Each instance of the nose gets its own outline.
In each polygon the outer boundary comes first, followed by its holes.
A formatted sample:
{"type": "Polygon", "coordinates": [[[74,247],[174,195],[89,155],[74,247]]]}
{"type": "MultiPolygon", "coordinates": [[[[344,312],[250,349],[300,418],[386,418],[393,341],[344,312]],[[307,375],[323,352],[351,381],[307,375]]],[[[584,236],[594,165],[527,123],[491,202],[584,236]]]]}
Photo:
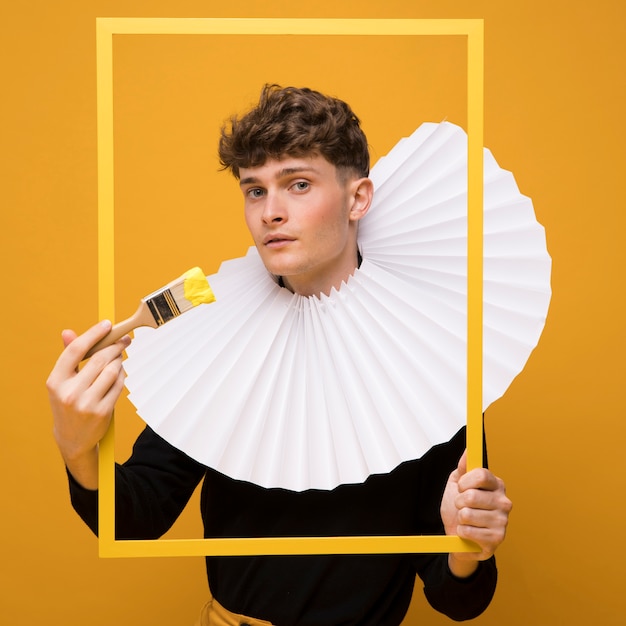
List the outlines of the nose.
{"type": "Polygon", "coordinates": [[[277,193],[267,192],[267,193],[263,207],[262,218],[265,224],[276,223],[280,223],[286,220],[287,214],[284,202],[277,193]]]}

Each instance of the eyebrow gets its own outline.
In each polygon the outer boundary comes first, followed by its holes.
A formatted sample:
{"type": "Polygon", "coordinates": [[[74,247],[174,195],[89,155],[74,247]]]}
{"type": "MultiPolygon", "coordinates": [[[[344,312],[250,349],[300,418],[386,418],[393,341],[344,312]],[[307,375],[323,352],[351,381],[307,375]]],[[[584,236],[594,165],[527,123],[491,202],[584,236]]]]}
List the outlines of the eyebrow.
{"type": "MultiPolygon", "coordinates": [[[[311,166],[298,166],[292,167],[284,168],[278,171],[275,177],[276,181],[284,177],[305,172],[311,172],[319,174],[319,170],[311,166]]],[[[259,178],[254,176],[250,176],[240,180],[240,185],[259,183],[259,178]]]]}

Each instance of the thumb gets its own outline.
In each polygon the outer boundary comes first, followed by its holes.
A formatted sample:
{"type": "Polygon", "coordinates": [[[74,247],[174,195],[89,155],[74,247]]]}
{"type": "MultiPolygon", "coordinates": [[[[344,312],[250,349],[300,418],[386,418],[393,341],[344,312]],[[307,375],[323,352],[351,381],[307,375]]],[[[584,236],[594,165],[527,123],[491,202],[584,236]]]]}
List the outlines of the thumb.
{"type": "Polygon", "coordinates": [[[460,458],[458,463],[457,470],[459,478],[464,475],[467,471],[467,449],[466,449],[460,458]]]}
{"type": "Polygon", "coordinates": [[[65,349],[70,343],[76,339],[77,335],[73,330],[72,330],[67,329],[62,331],[61,335],[64,346],[65,349]]]}

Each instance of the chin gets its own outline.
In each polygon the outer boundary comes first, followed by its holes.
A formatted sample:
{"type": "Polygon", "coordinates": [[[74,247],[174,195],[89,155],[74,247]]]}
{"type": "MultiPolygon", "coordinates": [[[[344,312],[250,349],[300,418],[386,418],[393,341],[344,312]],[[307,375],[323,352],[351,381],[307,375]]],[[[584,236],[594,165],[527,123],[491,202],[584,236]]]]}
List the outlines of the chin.
{"type": "Polygon", "coordinates": [[[268,272],[276,276],[288,276],[294,273],[294,269],[293,264],[282,261],[276,259],[268,258],[261,254],[261,259],[264,265],[268,272]]]}

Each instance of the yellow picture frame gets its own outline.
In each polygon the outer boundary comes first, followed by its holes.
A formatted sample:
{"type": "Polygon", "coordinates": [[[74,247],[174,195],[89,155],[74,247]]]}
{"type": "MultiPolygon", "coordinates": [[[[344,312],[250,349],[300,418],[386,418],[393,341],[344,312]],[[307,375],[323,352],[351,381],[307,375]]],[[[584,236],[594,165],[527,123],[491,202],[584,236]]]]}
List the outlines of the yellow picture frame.
{"type": "MultiPolygon", "coordinates": [[[[481,19],[328,19],[277,18],[96,18],[97,67],[98,219],[98,309],[100,318],[113,319],[115,308],[114,178],[113,77],[113,35],[312,35],[463,36],[467,37],[468,204],[468,258],[467,443],[469,468],[482,466],[483,431],[482,412],[482,321],[483,207],[484,25],[481,19]]],[[[203,539],[115,540],[115,461],[114,422],[100,445],[99,464],[99,553],[101,557],[284,555],[337,554],[438,553],[476,551],[476,545],[457,536],[406,536],[278,537],[224,539],[203,539]]]]}

